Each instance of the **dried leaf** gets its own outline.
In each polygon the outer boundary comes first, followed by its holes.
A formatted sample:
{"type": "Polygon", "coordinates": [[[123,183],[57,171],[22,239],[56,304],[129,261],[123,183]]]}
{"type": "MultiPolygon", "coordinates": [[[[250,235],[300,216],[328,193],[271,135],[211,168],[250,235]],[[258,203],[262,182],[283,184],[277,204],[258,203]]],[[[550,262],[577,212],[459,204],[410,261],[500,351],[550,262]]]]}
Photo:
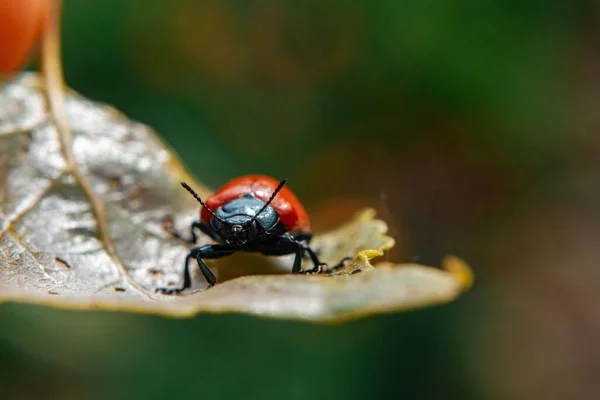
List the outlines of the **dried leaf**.
{"type": "Polygon", "coordinates": [[[171,236],[166,227],[171,224],[180,232],[188,232],[188,226],[198,215],[197,203],[178,185],[180,180],[190,181],[203,197],[210,192],[190,177],[174,154],[147,126],[131,121],[112,108],[90,101],[70,91],[64,105],[64,121],[72,133],[72,164],[61,143],[61,130],[65,125],[47,108],[45,83],[35,74],[24,74],[21,78],[0,87],[0,301],[21,301],[77,309],[127,310],[177,317],[192,316],[200,312],[237,312],[280,318],[320,321],[340,321],[365,315],[409,309],[450,301],[469,286],[472,278],[468,267],[460,259],[448,258],[445,270],[411,264],[407,265],[379,264],[375,269],[369,261],[394,245],[393,239],[386,235],[387,224],[375,218],[372,210],[365,210],[343,226],[315,238],[314,243],[324,261],[334,263],[346,255],[357,255],[344,269],[331,276],[290,275],[291,261],[289,257],[276,258],[248,255],[238,255],[208,263],[221,283],[213,288],[192,294],[192,290],[204,289],[207,284],[195,268],[192,289],[179,296],[168,296],[155,293],[156,287],[180,284],[187,245],[171,236]]]}

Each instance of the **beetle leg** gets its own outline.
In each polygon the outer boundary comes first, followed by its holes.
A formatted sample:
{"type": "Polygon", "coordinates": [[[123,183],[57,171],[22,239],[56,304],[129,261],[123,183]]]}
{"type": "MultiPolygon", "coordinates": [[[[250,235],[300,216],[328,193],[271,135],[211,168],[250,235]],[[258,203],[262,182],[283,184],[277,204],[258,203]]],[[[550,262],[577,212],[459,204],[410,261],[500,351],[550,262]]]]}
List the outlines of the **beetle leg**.
{"type": "Polygon", "coordinates": [[[232,247],[228,245],[208,245],[198,248],[198,252],[195,257],[202,272],[205,278],[209,284],[209,288],[213,286],[216,282],[216,279],[213,273],[211,272],[203,261],[202,258],[215,259],[220,258],[225,256],[233,254],[236,250],[232,247]]]}
{"type": "Polygon", "coordinates": [[[322,273],[330,273],[342,268],[345,266],[345,262],[353,258],[351,257],[345,257],[337,264],[331,267],[325,268],[322,267],[327,267],[327,263],[321,262],[320,261],[315,251],[314,251],[307,245],[303,245],[304,249],[310,257],[314,265],[312,269],[300,272],[305,274],[322,273]]]}
{"type": "MultiPolygon", "coordinates": [[[[298,241],[299,242],[305,242],[306,245],[309,245],[311,241],[313,236],[312,233],[307,232],[303,232],[293,236],[294,240],[298,241]]],[[[302,258],[308,258],[306,253],[304,253],[302,258]]]]}
{"type": "Polygon", "coordinates": [[[312,233],[307,232],[303,232],[294,236],[295,240],[299,241],[300,242],[304,241],[307,244],[305,245],[309,245],[311,241],[313,236],[312,233]]]}
{"type": "Polygon", "coordinates": [[[196,222],[192,224],[192,229],[196,228],[200,229],[200,231],[212,239],[217,241],[220,239],[216,235],[213,229],[208,224],[200,222],[201,221],[194,221],[196,222]]]}
{"type": "Polygon", "coordinates": [[[197,241],[197,235],[195,229],[199,229],[208,236],[212,238],[212,233],[210,229],[204,224],[197,220],[191,224],[190,229],[191,238],[186,238],[180,233],[174,230],[170,230],[170,234],[176,238],[184,241],[191,244],[195,244],[197,241]]]}
{"type": "Polygon", "coordinates": [[[254,250],[260,251],[263,254],[277,256],[285,255],[295,253],[294,264],[293,262],[292,273],[299,274],[310,274],[328,271],[326,263],[320,261],[317,255],[309,246],[302,243],[295,238],[283,238],[271,245],[260,247],[254,250]],[[301,268],[302,259],[305,252],[307,253],[313,263],[314,267],[312,269],[303,271],[301,268]]]}
{"type": "Polygon", "coordinates": [[[184,272],[184,282],[182,288],[157,288],[156,291],[166,294],[178,293],[190,287],[191,285],[191,279],[189,269],[189,261],[193,258],[195,258],[202,273],[206,280],[209,284],[208,288],[212,287],[216,283],[216,279],[214,275],[206,265],[202,259],[205,258],[214,259],[229,255],[236,251],[231,246],[225,245],[206,245],[204,246],[192,248],[190,252],[186,257],[184,272]]]}
{"type": "Polygon", "coordinates": [[[304,252],[304,248],[303,244],[296,240],[288,237],[281,238],[276,242],[268,245],[264,245],[256,247],[251,251],[258,251],[265,255],[274,256],[281,256],[295,253],[294,264],[293,262],[292,273],[299,273],[301,269],[301,265],[304,252]]]}
{"type": "Polygon", "coordinates": [[[185,263],[184,272],[183,276],[184,280],[183,286],[179,288],[156,288],[156,292],[162,292],[163,294],[167,294],[178,293],[190,287],[191,283],[191,279],[189,269],[189,262],[193,257],[192,252],[186,256],[185,263]]]}
{"type": "Polygon", "coordinates": [[[302,260],[304,251],[302,246],[297,244],[296,249],[296,253],[292,269],[292,273],[296,273],[294,274],[300,273],[301,269],[302,260]]]}
{"type": "Polygon", "coordinates": [[[323,267],[327,267],[327,263],[321,262],[315,252],[307,245],[302,245],[303,249],[303,250],[307,252],[312,261],[314,266],[312,269],[304,271],[297,271],[300,273],[306,274],[319,273],[324,271],[323,267]]]}
{"type": "Polygon", "coordinates": [[[327,269],[322,271],[322,272],[327,273],[333,272],[344,267],[347,261],[352,259],[352,257],[344,257],[339,263],[327,269]]]}

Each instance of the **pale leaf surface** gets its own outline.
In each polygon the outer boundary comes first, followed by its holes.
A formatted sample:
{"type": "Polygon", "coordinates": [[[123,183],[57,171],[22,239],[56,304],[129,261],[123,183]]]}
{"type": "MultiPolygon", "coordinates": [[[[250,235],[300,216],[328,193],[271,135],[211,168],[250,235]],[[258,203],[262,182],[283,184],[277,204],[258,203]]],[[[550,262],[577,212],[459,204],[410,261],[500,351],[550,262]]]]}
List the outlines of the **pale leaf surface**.
{"type": "MultiPolygon", "coordinates": [[[[193,287],[179,296],[156,294],[156,287],[180,286],[184,259],[189,246],[167,233],[169,224],[182,233],[189,233],[188,226],[198,215],[198,204],[178,184],[185,179],[204,197],[210,192],[187,173],[176,156],[149,127],[130,120],[112,108],[89,100],[70,91],[64,109],[64,117],[73,134],[72,147],[76,165],[69,165],[61,147],[58,125],[48,110],[43,81],[35,74],[24,74],[17,80],[0,85],[0,301],[28,302],[77,309],[123,310],[184,317],[203,312],[223,313],[228,312],[245,313],[278,318],[324,321],[339,321],[364,315],[410,309],[450,301],[471,284],[470,269],[460,259],[448,258],[445,270],[413,264],[401,265],[382,263],[373,267],[369,261],[394,245],[393,239],[386,235],[386,223],[375,218],[372,210],[365,210],[343,226],[315,238],[313,243],[325,262],[334,263],[347,255],[355,258],[333,276],[290,275],[291,257],[271,258],[253,255],[238,255],[208,263],[220,282],[209,290],[197,268],[193,268],[193,287]],[[88,181],[91,192],[85,190],[82,179],[88,181]]],[[[202,236],[199,243],[209,243],[202,236]]]]}

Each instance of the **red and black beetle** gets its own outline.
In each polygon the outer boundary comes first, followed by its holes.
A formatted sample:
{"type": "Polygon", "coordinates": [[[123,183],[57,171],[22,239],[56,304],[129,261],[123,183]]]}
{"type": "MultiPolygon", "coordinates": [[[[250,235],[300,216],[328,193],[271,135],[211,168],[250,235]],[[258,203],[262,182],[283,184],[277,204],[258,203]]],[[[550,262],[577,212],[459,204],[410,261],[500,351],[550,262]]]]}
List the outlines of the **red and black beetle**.
{"type": "MultiPolygon", "coordinates": [[[[286,180],[279,182],[272,177],[257,175],[248,175],[230,181],[203,202],[197,193],[184,182],[180,183],[201,205],[200,220],[191,224],[191,239],[185,239],[175,232],[173,235],[190,243],[197,243],[196,228],[217,242],[217,244],[205,245],[192,248],[185,261],[184,280],[182,288],[156,288],[166,294],[179,292],[190,287],[191,281],[189,270],[189,261],[195,258],[210,288],[216,283],[216,278],[203,261],[206,258],[212,259],[230,255],[238,251],[259,252],[265,255],[278,256],[295,254],[292,273],[322,273],[326,264],[320,261],[316,253],[309,246],[312,237],[308,215],[296,196],[288,189],[284,187],[286,180]],[[301,271],[301,262],[306,252],[315,266],[311,270],[301,271]]],[[[341,267],[348,256],[337,265],[325,271],[331,271],[341,267]]]]}

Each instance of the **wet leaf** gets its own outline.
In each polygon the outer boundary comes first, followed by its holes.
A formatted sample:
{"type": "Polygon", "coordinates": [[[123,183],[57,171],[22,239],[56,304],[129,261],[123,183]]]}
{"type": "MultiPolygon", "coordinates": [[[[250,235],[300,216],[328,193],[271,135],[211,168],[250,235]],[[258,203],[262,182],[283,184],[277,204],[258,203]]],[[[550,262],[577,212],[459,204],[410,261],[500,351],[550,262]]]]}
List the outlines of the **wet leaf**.
{"type": "Polygon", "coordinates": [[[355,256],[344,269],[331,276],[318,275],[291,275],[291,257],[274,258],[252,255],[238,255],[208,263],[221,282],[212,289],[191,293],[207,286],[201,274],[194,268],[192,289],[176,297],[154,293],[157,287],[180,285],[183,263],[189,247],[168,233],[170,227],[187,234],[189,225],[198,215],[197,203],[178,184],[185,179],[204,197],[210,192],[190,176],[172,151],[145,125],[131,121],[114,109],[88,100],[70,91],[63,107],[64,119],[49,110],[44,82],[35,74],[24,74],[21,78],[0,87],[0,301],[21,301],[77,309],[125,310],[179,317],[192,316],[200,312],[236,312],[279,318],[321,321],[340,321],[365,315],[409,309],[450,301],[471,284],[470,269],[458,258],[447,258],[444,270],[412,264],[404,265],[381,263],[374,268],[369,261],[394,245],[393,239],[386,235],[386,223],[376,219],[372,210],[363,211],[345,225],[315,238],[313,242],[325,262],[334,263],[348,255],[355,256]],[[62,133],[66,129],[72,132],[72,158],[65,150],[62,133]]]}

